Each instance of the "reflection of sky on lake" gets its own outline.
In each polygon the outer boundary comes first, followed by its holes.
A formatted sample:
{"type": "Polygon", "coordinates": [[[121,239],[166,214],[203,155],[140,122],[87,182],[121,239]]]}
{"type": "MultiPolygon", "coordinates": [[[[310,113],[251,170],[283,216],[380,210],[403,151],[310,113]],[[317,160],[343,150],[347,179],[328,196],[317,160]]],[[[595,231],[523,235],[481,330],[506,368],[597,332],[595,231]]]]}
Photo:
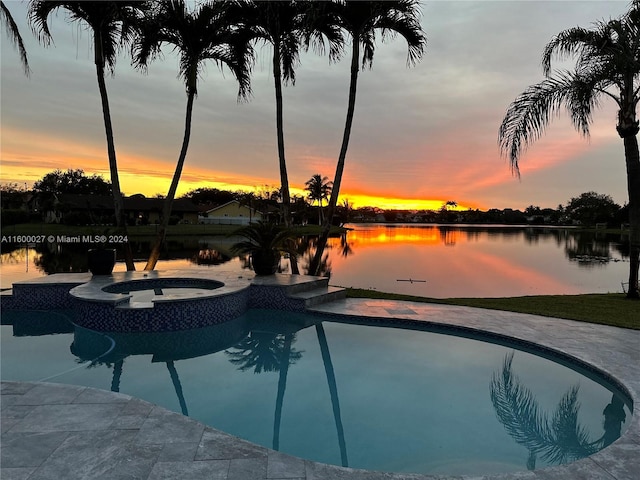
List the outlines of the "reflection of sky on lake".
{"type": "MultiPolygon", "coordinates": [[[[441,298],[452,297],[496,297],[547,294],[603,293],[621,291],[620,282],[627,279],[629,264],[625,262],[591,263],[595,268],[587,268],[568,258],[565,252],[565,241],[550,234],[525,237],[522,229],[462,230],[451,227],[445,230],[434,227],[399,226],[391,228],[380,225],[351,225],[356,229],[347,234],[347,240],[353,251],[352,255],[342,258],[338,241],[334,240],[330,258],[332,269],[332,284],[441,298]],[[397,282],[409,279],[426,281],[426,283],[397,282]]],[[[610,251],[610,257],[620,259],[619,253],[610,251]]]]}
{"type": "MultiPolygon", "coordinates": [[[[329,260],[331,267],[331,284],[438,298],[457,297],[500,297],[532,295],[622,292],[621,282],[627,281],[629,262],[613,247],[616,237],[596,242],[588,236],[578,242],[574,232],[560,230],[556,231],[498,227],[446,227],[415,225],[370,225],[354,224],[345,237],[351,253],[344,255],[340,238],[330,238],[329,260]],[[597,260],[604,253],[611,261],[597,260]],[[410,283],[409,279],[427,281],[410,283]],[[591,253],[599,257],[590,257],[584,253],[591,253]]],[[[33,261],[40,255],[30,248],[28,259],[24,248],[1,255],[0,262],[0,286],[8,289],[13,282],[43,275],[33,261]]],[[[219,265],[196,265],[188,258],[159,261],[157,270],[220,268],[237,270],[241,274],[253,274],[243,268],[245,264],[236,258],[219,265]]],[[[193,256],[197,249],[198,241],[192,242],[194,246],[184,246],[180,255],[193,256]]],[[[136,270],[143,270],[146,260],[136,262],[136,270]]],[[[119,262],[114,271],[125,271],[124,263],[119,262]]],[[[282,265],[288,273],[288,262],[283,259],[282,265]]],[[[218,241],[216,237],[210,239],[213,244],[218,241]]],[[[138,253],[141,259],[145,257],[144,253],[138,253]]]]}

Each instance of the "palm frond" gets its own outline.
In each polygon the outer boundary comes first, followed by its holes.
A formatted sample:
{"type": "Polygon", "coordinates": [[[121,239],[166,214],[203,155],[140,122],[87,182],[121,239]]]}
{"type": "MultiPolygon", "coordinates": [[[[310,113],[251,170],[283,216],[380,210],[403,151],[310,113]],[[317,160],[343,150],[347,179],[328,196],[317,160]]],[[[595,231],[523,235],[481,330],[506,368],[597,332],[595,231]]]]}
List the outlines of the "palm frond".
{"type": "Polygon", "coordinates": [[[34,33],[43,44],[48,45],[52,42],[52,38],[48,22],[49,16],[58,10],[65,10],[69,22],[78,22],[87,26],[93,36],[95,61],[101,67],[107,66],[113,74],[117,56],[119,49],[131,41],[133,28],[137,21],[139,12],[149,8],[148,2],[135,1],[131,0],[123,1],[86,2],[82,1],[55,1],[35,0],[30,3],[28,15],[30,25],[34,33]]]}
{"type": "Polygon", "coordinates": [[[606,32],[591,30],[579,27],[575,27],[566,30],[556,35],[546,46],[544,50],[542,60],[543,72],[545,76],[550,76],[552,59],[557,58],[561,60],[576,56],[580,57],[584,52],[603,47],[610,39],[606,32]]]}
{"type": "Polygon", "coordinates": [[[158,3],[155,8],[149,10],[137,29],[137,37],[132,49],[132,57],[136,68],[147,70],[149,63],[161,55],[161,47],[168,44],[178,55],[178,69],[180,78],[184,80],[187,91],[197,94],[197,84],[204,68],[205,60],[211,60],[220,68],[228,67],[234,75],[239,85],[238,99],[246,99],[250,94],[250,64],[253,59],[253,53],[247,37],[240,34],[228,14],[227,9],[229,2],[214,2],[200,5],[193,11],[189,10],[184,0],[171,0],[158,3]]]}
{"type": "Polygon", "coordinates": [[[10,42],[17,48],[25,75],[29,77],[30,69],[28,62],[27,52],[21,35],[17,25],[14,20],[10,12],[7,8],[4,2],[0,1],[0,16],[7,30],[7,34],[10,42]]]}
{"type": "Polygon", "coordinates": [[[513,172],[519,174],[518,160],[527,147],[540,137],[544,132],[552,117],[557,116],[562,106],[567,106],[575,126],[587,137],[589,133],[589,124],[591,120],[591,110],[597,103],[597,92],[586,92],[585,83],[580,76],[572,72],[557,72],[553,77],[545,79],[539,83],[529,87],[513,101],[508,108],[499,130],[499,143],[502,154],[509,158],[513,172]]]}

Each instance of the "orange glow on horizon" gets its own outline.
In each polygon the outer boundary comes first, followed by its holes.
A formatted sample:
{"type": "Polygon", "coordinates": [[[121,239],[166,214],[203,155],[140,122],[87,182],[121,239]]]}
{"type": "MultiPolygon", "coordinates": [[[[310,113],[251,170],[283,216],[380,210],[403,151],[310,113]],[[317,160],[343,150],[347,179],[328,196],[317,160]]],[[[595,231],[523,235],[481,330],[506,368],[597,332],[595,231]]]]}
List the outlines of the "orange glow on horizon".
{"type": "MultiPolygon", "coordinates": [[[[56,169],[64,170],[82,168],[87,175],[97,174],[110,181],[110,174],[104,146],[68,140],[36,132],[28,132],[8,126],[3,128],[2,161],[0,172],[0,184],[13,183],[31,188],[34,182],[56,169]],[[26,152],[23,145],[30,145],[30,149],[26,152]]],[[[139,193],[149,197],[167,193],[173,173],[174,163],[130,153],[124,150],[118,153],[119,178],[122,192],[128,196],[139,193]]],[[[232,191],[254,191],[264,188],[277,188],[278,181],[270,181],[244,174],[231,174],[189,165],[187,160],[177,192],[178,197],[196,188],[215,188],[232,191]]],[[[354,208],[375,207],[385,210],[438,210],[450,199],[403,198],[399,196],[389,196],[387,192],[380,195],[364,191],[362,187],[350,192],[347,186],[340,195],[339,204],[346,198],[354,208]]],[[[448,209],[458,211],[480,207],[466,203],[448,209]]],[[[306,196],[307,192],[302,188],[291,186],[291,194],[306,196]]]]}

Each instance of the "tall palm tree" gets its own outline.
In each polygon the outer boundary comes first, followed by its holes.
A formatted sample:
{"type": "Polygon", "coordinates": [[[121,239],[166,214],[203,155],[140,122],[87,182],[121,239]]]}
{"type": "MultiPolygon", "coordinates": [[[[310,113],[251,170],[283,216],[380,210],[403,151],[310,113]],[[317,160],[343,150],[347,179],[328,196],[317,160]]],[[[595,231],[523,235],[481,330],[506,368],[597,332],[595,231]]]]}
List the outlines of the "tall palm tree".
{"type": "Polygon", "coordinates": [[[328,177],[324,176],[324,177],[319,174],[315,174],[305,183],[308,193],[307,197],[313,202],[318,202],[319,214],[319,225],[321,225],[323,218],[323,214],[322,205],[323,201],[328,199],[332,189],[332,182],[328,182],[328,177]]]}
{"type": "Polygon", "coordinates": [[[3,1],[0,1],[0,18],[2,19],[2,23],[6,28],[9,39],[17,48],[25,75],[29,76],[30,70],[25,46],[17,25],[14,20],[10,12],[3,1]]]}
{"type": "MultiPolygon", "coordinates": [[[[114,204],[116,224],[126,235],[126,226],[123,197],[121,193],[111,117],[105,78],[105,67],[113,74],[119,47],[131,41],[134,26],[141,12],[148,7],[147,2],[133,1],[56,1],[32,0],[29,9],[29,21],[39,40],[48,46],[52,39],[48,23],[49,14],[60,9],[66,10],[70,21],[83,23],[89,26],[93,36],[94,59],[99,90],[101,99],[114,204]]],[[[130,245],[127,242],[125,252],[127,270],[135,270],[130,245]]]]}
{"type": "Polygon", "coordinates": [[[250,70],[249,63],[252,59],[252,53],[247,39],[236,28],[227,11],[225,2],[216,2],[198,5],[194,11],[189,11],[184,0],[169,0],[156,3],[154,12],[141,23],[138,36],[133,48],[134,63],[140,68],[145,69],[150,61],[160,55],[162,46],[166,44],[172,46],[179,56],[179,75],[185,81],[187,100],[183,140],[172,181],[163,205],[163,216],[145,270],[153,270],[158,260],[168,224],[174,199],[186,157],[190,139],[193,104],[197,94],[198,78],[202,71],[205,61],[212,60],[221,67],[225,66],[229,68],[239,83],[238,99],[246,99],[250,93],[250,70]]]}
{"type": "Polygon", "coordinates": [[[322,50],[325,37],[330,43],[330,59],[335,60],[339,55],[342,43],[342,37],[339,29],[333,22],[320,20],[328,17],[312,15],[311,7],[317,2],[289,1],[242,1],[236,3],[245,28],[249,31],[254,41],[272,45],[272,63],[275,91],[277,144],[281,185],[282,212],[286,227],[291,225],[290,208],[291,201],[285,153],[283,101],[282,86],[288,84],[295,85],[295,68],[299,65],[300,49],[305,44],[307,48],[312,43],[322,50]]]}
{"type": "Polygon", "coordinates": [[[584,136],[588,137],[594,109],[605,99],[613,99],[618,109],[616,129],[624,144],[629,202],[630,242],[630,265],[628,298],[640,299],[638,288],[638,277],[640,249],[640,160],[637,137],[639,126],[636,110],[640,97],[640,2],[635,0],[627,14],[613,20],[596,22],[591,29],[576,27],[560,32],[546,47],[543,54],[543,71],[546,79],[528,88],[509,106],[499,130],[499,143],[503,154],[509,157],[513,173],[519,174],[518,162],[527,146],[540,138],[551,118],[565,105],[575,128],[584,136]],[[554,57],[576,57],[574,70],[551,71],[551,62],[554,57]]]}
{"type": "Polygon", "coordinates": [[[381,31],[383,40],[400,35],[406,40],[408,47],[407,65],[412,66],[420,60],[426,47],[426,37],[420,24],[419,1],[413,0],[366,1],[348,0],[336,4],[329,14],[352,38],[350,81],[347,112],[342,143],[336,167],[332,191],[322,232],[320,236],[316,253],[311,266],[311,274],[317,274],[324,249],[327,243],[332,220],[337,205],[355,110],[358,76],[361,63],[364,68],[372,65],[376,44],[376,32],[381,31]]]}

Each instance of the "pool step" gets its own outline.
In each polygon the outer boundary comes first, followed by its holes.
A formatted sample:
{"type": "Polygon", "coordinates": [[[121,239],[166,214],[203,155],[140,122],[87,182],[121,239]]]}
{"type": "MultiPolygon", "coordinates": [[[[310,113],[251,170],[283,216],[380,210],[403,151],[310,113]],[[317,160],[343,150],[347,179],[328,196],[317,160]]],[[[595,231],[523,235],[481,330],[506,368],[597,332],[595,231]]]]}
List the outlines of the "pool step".
{"type": "Polygon", "coordinates": [[[339,287],[330,286],[326,285],[309,290],[300,291],[289,295],[290,298],[304,301],[305,307],[310,307],[346,298],[346,289],[339,287]]]}

